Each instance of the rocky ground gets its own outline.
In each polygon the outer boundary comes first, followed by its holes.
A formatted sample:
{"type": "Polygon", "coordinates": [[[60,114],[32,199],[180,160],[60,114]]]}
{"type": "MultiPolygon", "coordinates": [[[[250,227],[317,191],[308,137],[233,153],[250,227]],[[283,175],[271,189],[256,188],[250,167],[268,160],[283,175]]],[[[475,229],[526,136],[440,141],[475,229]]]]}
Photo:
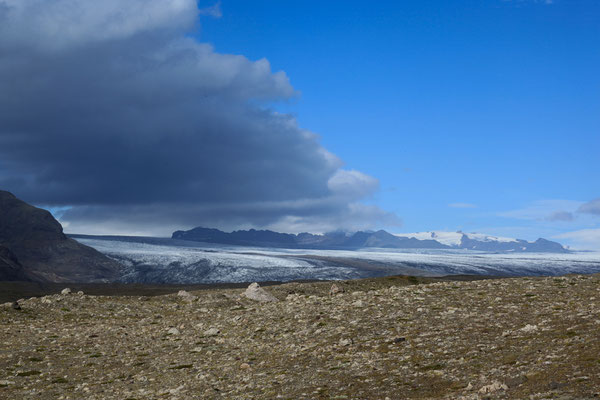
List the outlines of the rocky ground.
{"type": "Polygon", "coordinates": [[[111,296],[91,296],[83,294],[59,294],[19,301],[20,311],[9,304],[0,307],[0,399],[398,399],[410,398],[487,399],[583,399],[600,397],[600,275],[541,278],[524,278],[419,284],[414,278],[386,278],[336,283],[341,293],[330,294],[331,283],[293,283],[266,288],[280,301],[260,302],[241,296],[243,289],[220,289],[151,297],[111,296]]]}

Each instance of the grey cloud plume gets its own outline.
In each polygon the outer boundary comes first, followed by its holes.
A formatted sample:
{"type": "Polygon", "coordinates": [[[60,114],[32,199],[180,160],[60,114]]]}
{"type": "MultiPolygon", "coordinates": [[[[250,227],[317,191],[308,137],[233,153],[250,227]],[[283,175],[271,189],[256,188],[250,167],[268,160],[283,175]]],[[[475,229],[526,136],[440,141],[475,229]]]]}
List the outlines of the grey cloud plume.
{"type": "Polygon", "coordinates": [[[293,116],[280,114],[265,108],[268,103],[297,95],[284,72],[272,72],[268,60],[251,61],[244,57],[218,53],[210,46],[185,35],[197,25],[199,12],[195,0],[111,0],[95,1],[73,0],[0,0],[0,188],[9,190],[28,201],[47,206],[73,206],[61,219],[76,230],[92,226],[116,227],[131,224],[147,232],[199,225],[230,226],[256,226],[350,228],[400,223],[395,215],[358,202],[378,189],[378,180],[357,171],[342,169],[342,161],[322,147],[316,135],[299,127],[293,116]]]}
{"type": "Polygon", "coordinates": [[[581,213],[585,213],[589,214],[600,215],[600,198],[598,198],[585,203],[579,207],[577,211],[581,213]]]}
{"type": "Polygon", "coordinates": [[[547,218],[546,216],[546,220],[551,221],[571,221],[575,218],[571,212],[563,211],[556,211],[548,216],[547,218]]]}

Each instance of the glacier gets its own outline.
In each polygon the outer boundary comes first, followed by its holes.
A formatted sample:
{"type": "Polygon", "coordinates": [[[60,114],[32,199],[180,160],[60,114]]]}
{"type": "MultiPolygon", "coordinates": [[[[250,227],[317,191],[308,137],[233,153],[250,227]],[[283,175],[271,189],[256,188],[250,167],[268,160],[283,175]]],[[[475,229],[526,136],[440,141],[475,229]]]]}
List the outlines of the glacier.
{"type": "Polygon", "coordinates": [[[600,273],[600,252],[542,253],[490,253],[456,249],[421,249],[409,250],[371,248],[355,250],[316,250],[272,248],[209,244],[161,238],[133,237],[75,237],[79,242],[92,247],[121,263],[123,268],[119,281],[126,283],[233,283],[257,281],[336,280],[396,275],[433,276],[458,275],[515,276],[561,275],[572,273],[600,273]]]}

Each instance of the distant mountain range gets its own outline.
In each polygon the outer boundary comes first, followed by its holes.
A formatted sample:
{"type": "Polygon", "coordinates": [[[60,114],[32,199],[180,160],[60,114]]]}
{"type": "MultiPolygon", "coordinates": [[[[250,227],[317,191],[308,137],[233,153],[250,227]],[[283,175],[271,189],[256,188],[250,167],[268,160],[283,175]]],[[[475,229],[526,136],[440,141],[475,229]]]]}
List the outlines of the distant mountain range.
{"type": "Polygon", "coordinates": [[[419,239],[435,240],[451,248],[460,249],[476,250],[490,252],[539,252],[566,253],[570,251],[558,243],[541,238],[531,242],[521,239],[494,236],[480,233],[465,233],[460,231],[456,232],[432,231],[428,232],[411,233],[402,235],[419,239]]]}
{"type": "Polygon", "coordinates": [[[268,230],[240,230],[229,233],[215,229],[199,227],[186,231],[177,231],[172,234],[173,239],[212,243],[246,246],[329,250],[334,249],[381,248],[400,249],[464,249],[491,252],[545,252],[564,253],[569,252],[561,244],[540,238],[533,242],[517,239],[503,238],[479,234],[468,234],[461,232],[425,232],[402,235],[395,235],[383,230],[375,231],[360,231],[352,233],[340,232],[335,232],[319,235],[307,233],[293,234],[281,233],[268,230]]]}

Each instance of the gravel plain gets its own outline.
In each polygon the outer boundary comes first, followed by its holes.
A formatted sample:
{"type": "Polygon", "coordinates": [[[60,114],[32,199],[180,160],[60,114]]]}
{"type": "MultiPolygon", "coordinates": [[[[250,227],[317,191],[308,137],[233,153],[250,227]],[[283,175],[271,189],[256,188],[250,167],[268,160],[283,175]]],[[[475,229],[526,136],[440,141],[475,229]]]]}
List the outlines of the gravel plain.
{"type": "Polygon", "coordinates": [[[0,399],[403,399],[407,398],[454,399],[590,399],[600,397],[600,275],[572,275],[560,277],[495,279],[472,281],[439,281],[408,277],[396,277],[337,282],[332,294],[332,282],[291,283],[265,288],[280,301],[258,302],[243,296],[244,289],[215,289],[156,296],[92,296],[75,292],[20,300],[16,311],[10,302],[0,307],[0,399]]]}

